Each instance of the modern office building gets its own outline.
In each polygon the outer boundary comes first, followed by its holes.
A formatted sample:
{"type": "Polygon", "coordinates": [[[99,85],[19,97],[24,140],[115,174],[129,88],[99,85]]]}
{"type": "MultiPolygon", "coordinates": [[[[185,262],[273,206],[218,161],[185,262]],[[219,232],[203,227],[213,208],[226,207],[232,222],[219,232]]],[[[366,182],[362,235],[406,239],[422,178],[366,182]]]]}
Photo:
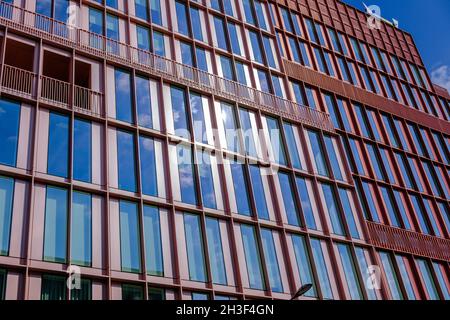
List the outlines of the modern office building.
{"type": "Polygon", "coordinates": [[[310,283],[314,286],[301,299],[450,299],[450,93],[432,83],[411,35],[383,21],[378,28],[368,28],[366,14],[338,0],[1,0],[0,6],[0,299],[290,299],[301,286],[310,283]],[[68,269],[82,272],[80,286],[67,287],[68,269]]]}

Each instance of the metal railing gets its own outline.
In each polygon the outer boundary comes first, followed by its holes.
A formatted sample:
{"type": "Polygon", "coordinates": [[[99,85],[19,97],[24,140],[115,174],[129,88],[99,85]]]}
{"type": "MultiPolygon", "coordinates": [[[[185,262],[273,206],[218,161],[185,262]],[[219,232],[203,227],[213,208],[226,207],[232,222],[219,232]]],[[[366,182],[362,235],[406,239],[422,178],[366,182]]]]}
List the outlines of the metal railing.
{"type": "Polygon", "coordinates": [[[78,111],[101,116],[103,115],[103,94],[90,89],[75,85],[56,79],[41,75],[38,79],[37,74],[32,72],[8,65],[3,65],[3,75],[1,83],[2,91],[15,95],[31,99],[39,99],[45,103],[61,107],[68,108],[72,106],[78,111]],[[40,81],[40,93],[37,92],[38,84],[38,80],[40,81]]]}
{"type": "Polygon", "coordinates": [[[87,53],[136,68],[151,74],[175,81],[239,103],[259,108],[267,112],[281,115],[286,118],[330,131],[334,131],[334,127],[328,114],[293,102],[285,99],[241,84],[154,54],[148,51],[136,48],[121,42],[110,39],[98,34],[77,28],[36,13],[4,2],[0,2],[0,24],[52,41],[81,50],[87,53]]]}
{"type": "Polygon", "coordinates": [[[374,245],[381,248],[410,253],[416,255],[442,260],[450,261],[450,240],[407,230],[367,221],[370,242],[374,245]]]}

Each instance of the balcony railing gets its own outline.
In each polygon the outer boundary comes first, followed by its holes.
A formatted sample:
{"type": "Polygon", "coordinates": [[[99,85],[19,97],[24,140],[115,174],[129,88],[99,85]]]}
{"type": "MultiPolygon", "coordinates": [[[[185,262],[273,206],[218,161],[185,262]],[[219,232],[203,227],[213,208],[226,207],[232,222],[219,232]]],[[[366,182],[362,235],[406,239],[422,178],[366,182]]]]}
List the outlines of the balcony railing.
{"type": "Polygon", "coordinates": [[[3,91],[15,95],[31,99],[35,99],[39,98],[43,102],[48,104],[66,108],[74,107],[76,111],[102,116],[103,114],[103,94],[90,89],[70,84],[70,83],[44,76],[40,76],[40,91],[38,95],[38,77],[35,73],[4,64],[3,69],[3,75],[1,83],[3,91]]]}
{"type": "Polygon", "coordinates": [[[381,248],[397,251],[405,252],[430,258],[435,259],[450,261],[450,240],[411,231],[371,222],[367,222],[369,233],[370,242],[374,245],[381,248]]]}
{"type": "Polygon", "coordinates": [[[87,53],[133,67],[153,75],[160,76],[173,81],[243,104],[259,108],[269,113],[280,114],[286,118],[330,131],[334,131],[334,127],[328,114],[258,90],[195,68],[171,60],[108,38],[101,35],[77,28],[39,14],[0,1],[0,23],[11,28],[71,47],[76,48],[87,53]]]}

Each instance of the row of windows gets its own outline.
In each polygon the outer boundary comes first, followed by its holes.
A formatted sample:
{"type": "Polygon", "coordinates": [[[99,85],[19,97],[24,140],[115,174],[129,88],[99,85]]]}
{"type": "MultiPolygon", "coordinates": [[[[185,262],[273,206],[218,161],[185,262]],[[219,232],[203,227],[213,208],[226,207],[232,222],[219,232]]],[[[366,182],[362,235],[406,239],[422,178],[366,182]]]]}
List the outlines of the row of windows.
{"type": "MultiPolygon", "coordinates": [[[[401,255],[380,251],[378,255],[390,298],[396,300],[417,300],[423,298],[433,300],[450,299],[450,290],[444,264],[432,261],[431,263],[423,259],[412,259],[401,255]],[[414,277],[414,268],[418,272],[419,278],[414,277]],[[421,286],[424,293],[418,291],[421,286]]],[[[313,283],[313,288],[305,294],[310,297],[317,297],[320,289],[322,299],[337,299],[335,292],[332,287],[332,281],[333,274],[329,272],[327,264],[328,254],[323,242],[316,239],[310,239],[310,249],[307,248],[306,240],[299,236],[291,236],[297,266],[302,283],[313,283]],[[310,264],[314,261],[314,266],[310,264]]],[[[363,285],[364,278],[360,276],[370,269],[368,263],[370,259],[367,250],[356,246],[353,251],[348,245],[335,244],[338,262],[343,272],[343,283],[349,299],[356,300],[366,299],[373,300],[380,299],[380,294],[377,290],[379,284],[372,282],[372,287],[363,285]]],[[[66,285],[67,279],[63,276],[44,274],[41,278],[41,300],[66,300],[68,291],[66,285]]],[[[121,300],[144,300],[144,286],[124,283],[116,286],[120,288],[121,300]]],[[[79,288],[70,289],[70,300],[92,300],[92,280],[87,278],[81,278],[79,288]]],[[[149,300],[165,300],[168,294],[175,299],[174,290],[155,287],[149,287],[147,295],[149,300]]],[[[201,292],[184,292],[183,299],[202,300],[210,300],[210,294],[201,292]]],[[[0,300],[5,299],[6,294],[7,274],[6,270],[0,269],[0,300]]],[[[269,266],[268,271],[270,282],[276,283],[278,278],[276,270],[269,266]]],[[[254,241],[251,229],[245,231],[247,246],[252,246],[254,241]]],[[[225,295],[215,294],[214,299],[219,300],[236,299],[225,295]]],[[[253,252],[247,258],[255,259],[254,263],[259,263],[257,253],[253,252]]],[[[271,246],[270,238],[267,244],[263,234],[263,246],[271,246]]],[[[252,283],[257,289],[263,283],[252,283]]],[[[252,278],[259,277],[260,273],[256,273],[252,278]]],[[[251,250],[247,248],[246,255],[251,250]]],[[[269,253],[269,259],[274,258],[269,253]]],[[[272,289],[277,290],[276,284],[272,289]]]]}
{"type": "Polygon", "coordinates": [[[289,51],[290,59],[309,67],[315,65],[315,69],[322,72],[373,92],[415,108],[448,120],[450,116],[450,108],[447,101],[430,93],[432,87],[424,69],[372,46],[368,46],[364,43],[331,28],[326,28],[320,24],[307,18],[301,19],[294,13],[289,14],[287,9],[281,8],[286,38],[282,37],[281,33],[277,33],[278,39],[281,43],[280,47],[285,48],[284,42],[280,39],[286,39],[289,50],[282,50],[283,56],[288,55],[283,52],[289,51]],[[332,57],[331,50],[335,53],[336,60],[332,57]],[[309,43],[305,40],[308,33],[309,43]],[[303,28],[301,20],[306,24],[303,28]]]}

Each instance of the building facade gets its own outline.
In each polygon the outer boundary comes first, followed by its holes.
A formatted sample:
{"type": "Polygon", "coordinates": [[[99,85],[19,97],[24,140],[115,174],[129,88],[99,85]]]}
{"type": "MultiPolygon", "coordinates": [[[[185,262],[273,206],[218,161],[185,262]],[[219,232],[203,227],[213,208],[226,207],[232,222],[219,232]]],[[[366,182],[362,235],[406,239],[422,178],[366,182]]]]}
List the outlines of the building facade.
{"type": "Polygon", "coordinates": [[[301,299],[450,299],[450,94],[432,83],[411,35],[385,22],[371,30],[364,13],[338,0],[12,0],[0,2],[0,299],[289,299],[304,283],[314,285],[301,299]]]}

